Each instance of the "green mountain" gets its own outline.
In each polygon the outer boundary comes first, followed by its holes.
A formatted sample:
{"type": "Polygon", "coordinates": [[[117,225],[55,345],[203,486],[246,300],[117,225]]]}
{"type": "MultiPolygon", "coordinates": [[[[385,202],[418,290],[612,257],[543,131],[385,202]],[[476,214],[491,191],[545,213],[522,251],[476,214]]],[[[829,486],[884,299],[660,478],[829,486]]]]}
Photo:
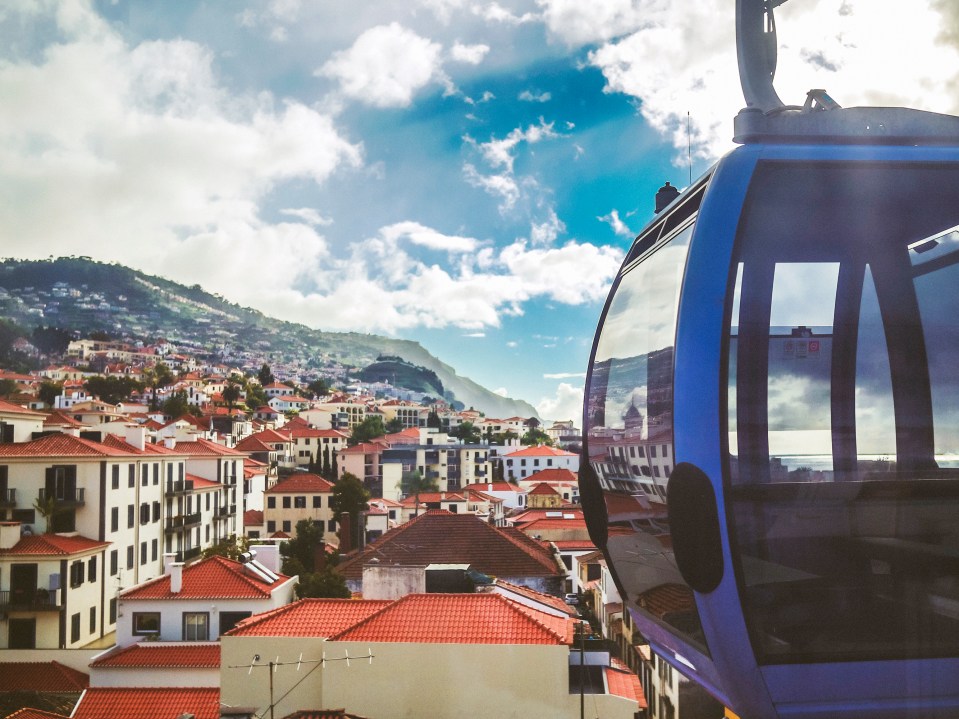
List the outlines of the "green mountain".
{"type": "Polygon", "coordinates": [[[501,397],[463,376],[428,352],[418,342],[362,333],[326,332],[272,318],[203,290],[198,284],[189,287],[116,264],[98,263],[84,256],[37,261],[0,259],[0,317],[31,331],[41,326],[56,327],[86,336],[97,331],[119,339],[152,343],[162,338],[199,357],[254,372],[266,361],[278,377],[306,381],[323,375],[337,384],[363,376],[361,370],[373,367],[367,375],[392,380],[395,371],[397,386],[444,396],[494,417],[535,416],[535,409],[525,401],[501,397]],[[418,384],[407,388],[399,382],[401,376],[418,384]],[[392,369],[377,361],[382,356],[393,362],[392,369]]]}

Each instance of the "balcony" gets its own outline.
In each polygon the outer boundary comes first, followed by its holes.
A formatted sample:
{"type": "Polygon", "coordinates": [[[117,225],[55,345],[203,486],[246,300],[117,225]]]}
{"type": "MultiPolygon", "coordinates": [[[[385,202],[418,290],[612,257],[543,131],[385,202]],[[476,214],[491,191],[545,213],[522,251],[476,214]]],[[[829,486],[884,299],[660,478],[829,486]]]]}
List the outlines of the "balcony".
{"type": "Polygon", "coordinates": [[[39,588],[35,590],[22,590],[0,591],[0,611],[59,611],[61,607],[58,603],[58,592],[39,588]]]}
{"type": "Polygon", "coordinates": [[[201,516],[199,512],[193,514],[183,515],[178,515],[168,518],[166,524],[165,529],[166,533],[177,532],[197,526],[201,523],[201,516]]]}
{"type": "Polygon", "coordinates": [[[172,496],[191,493],[194,488],[193,480],[185,480],[171,481],[167,480],[165,488],[165,495],[172,496]]]}
{"type": "Polygon", "coordinates": [[[0,489],[0,507],[16,507],[16,489],[12,488],[10,489],[0,489]]]}
{"type": "Polygon", "coordinates": [[[39,502],[42,504],[48,501],[52,498],[56,506],[64,508],[77,507],[85,506],[85,492],[84,488],[62,488],[52,491],[42,487],[39,491],[39,502]]]}
{"type": "Polygon", "coordinates": [[[175,562],[186,562],[198,557],[201,553],[201,548],[199,546],[180,551],[175,554],[175,562]]]}
{"type": "Polygon", "coordinates": [[[218,518],[226,518],[234,515],[236,511],[236,507],[235,503],[230,505],[222,505],[215,508],[215,516],[218,518]]]}

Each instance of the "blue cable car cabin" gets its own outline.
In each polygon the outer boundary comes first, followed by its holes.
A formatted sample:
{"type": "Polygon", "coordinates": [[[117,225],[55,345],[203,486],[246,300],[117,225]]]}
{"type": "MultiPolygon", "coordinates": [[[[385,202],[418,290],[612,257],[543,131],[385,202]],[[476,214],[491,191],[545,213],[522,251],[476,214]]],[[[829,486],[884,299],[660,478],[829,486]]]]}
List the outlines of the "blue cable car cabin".
{"type": "Polygon", "coordinates": [[[956,717],[959,710],[959,144],[777,143],[758,141],[734,150],[652,222],[634,242],[611,292],[594,342],[584,408],[584,454],[581,489],[593,540],[603,548],[624,602],[655,651],[743,717],[956,717]]]}

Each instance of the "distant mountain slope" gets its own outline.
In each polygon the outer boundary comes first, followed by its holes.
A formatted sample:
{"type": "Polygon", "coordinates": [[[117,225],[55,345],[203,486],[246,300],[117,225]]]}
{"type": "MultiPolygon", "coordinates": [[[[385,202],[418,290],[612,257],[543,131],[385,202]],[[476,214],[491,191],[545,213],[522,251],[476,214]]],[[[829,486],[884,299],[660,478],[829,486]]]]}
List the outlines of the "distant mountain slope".
{"type": "Polygon", "coordinates": [[[458,373],[415,342],[369,334],[326,332],[272,318],[203,290],[199,285],[188,287],[116,264],[99,263],[83,256],[42,261],[0,260],[0,315],[26,328],[54,326],[87,334],[97,330],[118,336],[149,341],[165,338],[198,355],[232,365],[251,367],[260,362],[290,365],[289,369],[300,377],[325,373],[357,376],[356,370],[374,364],[381,355],[393,356],[435,372],[444,390],[468,407],[474,407],[492,417],[533,416],[537,412],[528,402],[501,397],[458,373]]]}

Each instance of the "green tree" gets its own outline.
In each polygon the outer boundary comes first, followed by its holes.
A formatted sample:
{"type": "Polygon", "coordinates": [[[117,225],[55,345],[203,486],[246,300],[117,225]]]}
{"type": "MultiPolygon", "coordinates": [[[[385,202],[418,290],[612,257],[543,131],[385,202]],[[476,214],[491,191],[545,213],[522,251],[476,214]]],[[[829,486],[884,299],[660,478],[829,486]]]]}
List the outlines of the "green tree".
{"type": "Polygon", "coordinates": [[[335,481],[336,477],[331,477],[331,458],[329,445],[325,445],[323,449],[322,458],[322,465],[321,463],[319,474],[330,481],[335,481]]]}
{"type": "Polygon", "coordinates": [[[245,536],[230,535],[217,543],[203,550],[201,556],[204,559],[214,556],[219,556],[238,561],[241,554],[245,552],[249,551],[250,539],[245,536]]]}
{"type": "Polygon", "coordinates": [[[349,443],[351,446],[362,443],[374,438],[383,436],[387,433],[383,421],[382,416],[377,414],[368,416],[353,429],[349,443]]]}
{"type": "Polygon", "coordinates": [[[128,376],[95,376],[87,379],[84,383],[84,388],[92,395],[109,404],[115,404],[128,399],[135,392],[143,392],[144,384],[128,376]]]}
{"type": "Polygon", "coordinates": [[[331,467],[330,472],[330,481],[335,481],[338,477],[339,473],[338,468],[338,457],[337,459],[338,452],[334,450],[332,453],[331,467]]]}
{"type": "Polygon", "coordinates": [[[39,326],[33,330],[31,343],[43,353],[49,355],[61,355],[65,353],[69,345],[71,337],[67,331],[57,328],[52,327],[46,328],[39,326]]]}
{"type": "Polygon", "coordinates": [[[315,559],[317,548],[323,548],[323,530],[310,519],[303,519],[296,522],[295,537],[281,544],[280,553],[285,558],[282,567],[282,573],[289,575],[294,574],[311,573],[315,571],[315,559]],[[298,561],[302,571],[295,571],[291,573],[288,569],[298,569],[296,565],[288,566],[287,560],[294,559],[298,561]]]}
{"type": "Polygon", "coordinates": [[[263,363],[257,375],[261,387],[265,387],[275,382],[275,378],[268,363],[263,363]]]}
{"type": "Polygon", "coordinates": [[[46,527],[45,533],[50,534],[55,532],[56,517],[66,509],[58,505],[55,497],[51,495],[47,495],[42,499],[38,497],[34,502],[33,507],[44,519],[46,527]]]}
{"type": "Polygon", "coordinates": [[[427,428],[434,428],[438,429],[442,427],[442,423],[438,414],[435,410],[431,410],[428,414],[427,421],[427,428]]]}
{"type": "Polygon", "coordinates": [[[231,375],[228,379],[221,396],[227,404],[228,410],[232,411],[241,394],[242,387],[235,377],[231,375]]]}
{"type": "Polygon", "coordinates": [[[162,412],[170,417],[177,418],[182,416],[191,412],[191,406],[188,401],[186,392],[181,390],[175,393],[167,400],[163,404],[161,408],[162,412]]]}
{"type": "Polygon", "coordinates": [[[401,492],[405,497],[414,496],[415,500],[415,509],[414,516],[418,516],[420,502],[419,498],[421,493],[434,492],[439,490],[437,479],[429,477],[424,477],[419,470],[415,470],[407,472],[403,472],[401,482],[401,492]]]}
{"type": "Polygon", "coordinates": [[[345,578],[334,567],[328,563],[324,568],[317,572],[301,575],[300,580],[296,588],[297,599],[310,598],[342,598],[347,599],[351,597],[351,593],[346,584],[345,578]]]}
{"type": "Polygon", "coordinates": [[[152,389],[151,409],[157,409],[157,404],[156,392],[160,388],[168,386],[174,383],[176,378],[169,366],[162,361],[156,363],[154,366],[145,368],[143,372],[143,379],[144,385],[152,389]]]}
{"type": "Polygon", "coordinates": [[[387,434],[391,434],[396,433],[403,431],[404,427],[402,420],[398,417],[394,417],[394,418],[388,421],[385,426],[385,430],[387,434]]]}
{"type": "Polygon", "coordinates": [[[368,509],[368,501],[371,495],[359,478],[346,471],[341,478],[334,483],[330,503],[330,508],[335,518],[339,518],[344,513],[348,513],[350,517],[352,530],[351,545],[355,547],[360,545],[359,538],[364,530],[360,525],[359,517],[360,513],[368,509]]]}
{"type": "Polygon", "coordinates": [[[46,380],[41,383],[38,392],[38,398],[51,408],[54,404],[57,397],[61,395],[63,384],[46,380]]]}
{"type": "Polygon", "coordinates": [[[544,444],[549,446],[553,446],[553,441],[546,432],[537,428],[532,428],[522,436],[520,440],[522,445],[531,446],[544,444]]]}
{"type": "Polygon", "coordinates": [[[318,378],[311,381],[306,387],[307,393],[310,399],[326,395],[330,392],[330,387],[327,381],[322,378],[318,378]]]}
{"type": "Polygon", "coordinates": [[[482,431],[470,421],[465,421],[453,429],[449,432],[450,436],[456,437],[460,439],[463,444],[479,444],[482,440],[482,431]]]}
{"type": "Polygon", "coordinates": [[[13,379],[5,378],[0,380],[0,397],[9,397],[16,393],[18,389],[17,383],[13,379]]]}

